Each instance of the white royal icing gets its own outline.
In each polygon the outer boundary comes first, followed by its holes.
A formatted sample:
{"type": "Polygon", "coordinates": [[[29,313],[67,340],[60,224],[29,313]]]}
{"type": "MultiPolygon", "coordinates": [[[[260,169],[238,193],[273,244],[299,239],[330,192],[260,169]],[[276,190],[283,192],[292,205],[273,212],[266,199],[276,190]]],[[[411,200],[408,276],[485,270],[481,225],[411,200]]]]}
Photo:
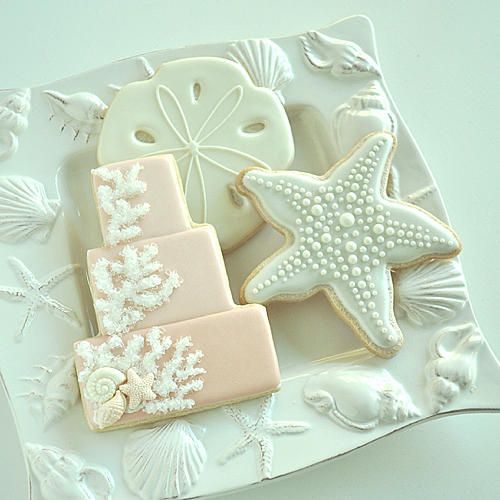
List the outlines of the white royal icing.
{"type": "Polygon", "coordinates": [[[242,291],[245,301],[263,303],[285,296],[309,295],[321,287],[325,290],[371,349],[383,355],[392,355],[402,342],[402,335],[395,322],[392,304],[392,282],[389,268],[414,263],[425,257],[449,256],[458,253],[460,246],[454,233],[431,215],[416,207],[390,199],[385,195],[390,155],[394,142],[393,136],[381,132],[367,137],[356,151],[333,168],[323,178],[301,172],[268,172],[256,169],[249,170],[242,178],[243,188],[255,197],[265,217],[289,235],[288,243],[249,277],[242,291]]]}

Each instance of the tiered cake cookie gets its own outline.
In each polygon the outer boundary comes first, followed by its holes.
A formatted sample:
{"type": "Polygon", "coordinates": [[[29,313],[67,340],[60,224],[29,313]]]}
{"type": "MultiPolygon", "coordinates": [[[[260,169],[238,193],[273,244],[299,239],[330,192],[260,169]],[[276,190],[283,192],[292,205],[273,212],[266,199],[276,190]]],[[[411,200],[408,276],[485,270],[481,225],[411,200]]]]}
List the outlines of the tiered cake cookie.
{"type": "Polygon", "coordinates": [[[157,156],[134,161],[126,161],[98,168],[92,172],[93,185],[105,246],[88,252],[88,271],[100,336],[75,343],[76,364],[85,414],[92,431],[129,426],[197,411],[260,396],[277,390],[280,383],[279,370],[265,308],[259,305],[236,306],[232,299],[221,251],[214,229],[207,225],[193,227],[180,185],[178,173],[173,156],[157,156]]]}

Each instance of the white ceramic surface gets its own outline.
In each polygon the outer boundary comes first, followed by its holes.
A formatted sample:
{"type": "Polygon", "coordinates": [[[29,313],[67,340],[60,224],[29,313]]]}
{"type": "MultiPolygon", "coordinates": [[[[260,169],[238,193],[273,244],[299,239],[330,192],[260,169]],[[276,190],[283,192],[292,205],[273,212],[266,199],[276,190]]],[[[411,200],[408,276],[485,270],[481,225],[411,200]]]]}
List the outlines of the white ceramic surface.
{"type": "MultiPolygon", "coordinates": [[[[274,411],[276,418],[298,418],[310,422],[312,430],[295,438],[302,452],[299,456],[293,453],[294,441],[284,436],[276,448],[272,475],[277,476],[347,450],[386,433],[389,429],[378,429],[367,437],[336,426],[296,398],[300,395],[304,376],[310,372],[318,359],[351,351],[357,347],[340,323],[326,318],[327,305],[317,297],[308,302],[294,307],[291,319],[289,305],[272,306],[270,310],[285,380],[282,392],[278,395],[274,411]],[[314,329],[323,341],[316,347],[304,346],[301,340],[303,329],[308,327],[310,315],[315,313],[326,321],[314,329]],[[334,328],[340,332],[338,337],[331,335],[334,328]],[[296,348],[300,341],[303,351],[296,348]],[[306,443],[316,443],[309,448],[306,443]]],[[[416,374],[423,373],[423,366],[435,356],[427,353],[433,327],[423,332],[408,323],[402,323],[408,340],[403,351],[391,362],[360,358],[366,366],[382,365],[404,382],[404,387],[424,409],[423,416],[431,415],[423,379],[416,374]]],[[[42,312],[35,318],[38,334],[16,346],[8,335],[3,336],[2,352],[10,358],[2,362],[9,390],[15,394],[21,383],[15,379],[26,374],[30,364],[39,363],[43,357],[54,353],[54,345],[43,335],[59,334],[68,344],[78,336],[61,328],[42,312]],[[25,367],[25,373],[16,373],[16,366],[25,367]],[[25,347],[29,340],[31,348],[29,354],[25,347]]],[[[44,103],[38,101],[38,112],[32,111],[32,133],[23,137],[28,143],[5,166],[5,174],[11,166],[16,173],[35,175],[20,162],[29,158],[30,150],[42,141],[51,141],[53,154],[62,155],[39,167],[48,191],[53,192],[54,172],[50,164],[64,163],[67,168],[73,166],[82,180],[86,169],[91,167],[90,162],[75,163],[71,155],[81,149],[81,145],[73,145],[73,151],[66,150],[59,136],[42,137],[33,130],[36,126],[45,128],[44,103]]],[[[220,439],[210,428],[216,426],[219,419],[224,417],[219,411],[198,416],[207,430],[205,441],[209,453],[209,460],[205,473],[190,494],[221,490],[216,476],[231,471],[231,478],[222,488],[233,487],[258,480],[254,457],[243,456],[223,467],[210,460],[210,449],[215,450],[220,439]],[[204,476],[213,478],[208,485],[204,476]]],[[[445,409],[452,412],[475,408],[493,408],[499,405],[498,367],[487,347],[483,347],[478,358],[478,372],[475,392],[459,398],[445,409]]],[[[30,242],[19,252],[27,263],[42,274],[48,270],[80,259],[71,248],[77,236],[87,246],[92,246],[98,236],[79,233],[67,239],[68,227],[60,221],[51,238],[58,242],[57,249],[47,246],[47,258],[42,262],[30,258],[37,250],[37,244],[30,242]]],[[[37,423],[27,412],[26,401],[14,401],[23,440],[37,440],[46,444],[63,445],[65,433],[83,428],[79,422],[82,417],[77,408],[56,428],[42,435],[37,423]]],[[[248,270],[240,264],[256,262],[279,242],[267,228],[239,252],[228,257],[233,286],[237,286],[248,270]]],[[[406,129],[398,117],[400,125],[400,151],[396,159],[401,167],[401,180],[411,188],[418,188],[417,178],[411,172],[425,173],[423,161],[415,149],[406,129]]],[[[318,83],[318,92],[328,93],[328,110],[323,106],[326,99],[317,97],[329,123],[330,111],[358,89],[361,82],[349,82],[345,89],[334,89],[330,76],[322,76],[318,83]]],[[[328,33],[354,40],[375,56],[369,30],[365,20],[348,20],[328,33]]],[[[68,190],[78,191],[77,175],[69,176],[63,167],[59,180],[63,198],[63,213],[70,226],[77,210],[71,210],[70,199],[85,212],[90,210],[85,197],[68,196],[68,190]]],[[[72,448],[84,453],[88,460],[112,463],[102,452],[94,436],[79,438],[76,432],[72,448]]],[[[304,64],[298,51],[297,38],[278,42],[285,48],[289,43],[292,63],[297,73],[303,72],[309,78],[318,78],[304,64]]],[[[83,89],[101,85],[101,74],[104,70],[76,78],[83,89]]],[[[61,294],[77,310],[82,308],[74,285],[67,284],[67,294],[61,294]]],[[[177,53],[157,54],[149,59],[163,60],[195,54],[197,49],[186,49],[177,53]]],[[[426,200],[427,208],[442,217],[446,217],[436,194],[426,200]]],[[[316,162],[318,174],[336,156],[326,140],[322,145],[327,151],[327,160],[316,162]]],[[[285,101],[304,105],[304,95],[290,87],[290,94],[284,93],[285,101]]],[[[473,319],[468,304],[454,320],[456,325],[473,319]]],[[[223,438],[230,442],[237,437],[237,429],[228,428],[223,438]]],[[[114,454],[120,448],[121,432],[113,436],[114,454]]],[[[127,60],[115,65],[113,71],[118,71],[126,73],[127,60]]],[[[310,158],[313,152],[311,147],[302,147],[304,158],[310,158]]],[[[13,254],[12,247],[2,247],[5,256],[13,254]]],[[[125,492],[124,487],[117,481],[117,492],[125,492]]],[[[7,283],[12,284],[13,275],[6,275],[7,283]]],[[[12,307],[12,322],[18,319],[12,307]]],[[[209,49],[217,54],[222,46],[209,49]]],[[[119,470],[118,466],[109,465],[113,472],[119,470]]],[[[72,80],[64,84],[71,90],[72,80]]],[[[248,403],[249,414],[252,410],[252,403],[248,403]]]]}

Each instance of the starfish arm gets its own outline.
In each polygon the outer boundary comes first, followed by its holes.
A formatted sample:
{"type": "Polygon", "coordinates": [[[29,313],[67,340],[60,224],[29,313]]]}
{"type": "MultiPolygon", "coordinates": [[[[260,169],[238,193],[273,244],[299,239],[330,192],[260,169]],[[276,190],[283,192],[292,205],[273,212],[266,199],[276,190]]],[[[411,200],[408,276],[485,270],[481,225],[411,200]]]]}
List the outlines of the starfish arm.
{"type": "Polygon", "coordinates": [[[252,425],[250,418],[239,409],[232,406],[224,406],[224,412],[234,420],[244,431],[250,429],[252,425]]]}
{"type": "Polygon", "coordinates": [[[57,318],[64,321],[68,324],[78,329],[81,325],[81,322],[78,316],[72,309],[56,300],[50,297],[45,297],[44,301],[49,311],[57,318]]]}
{"type": "Polygon", "coordinates": [[[266,426],[266,431],[273,435],[291,434],[302,433],[309,429],[311,425],[306,422],[298,421],[270,421],[266,426]]]}
{"type": "Polygon", "coordinates": [[[393,309],[393,287],[390,272],[384,262],[374,266],[372,262],[363,269],[361,275],[354,277],[345,281],[341,280],[333,281],[327,289],[328,294],[347,321],[371,350],[384,357],[392,356],[400,347],[403,341],[402,334],[395,320],[393,309]]]}
{"type": "Polygon", "coordinates": [[[6,299],[16,301],[23,301],[26,297],[26,291],[22,288],[6,286],[0,286],[0,297],[6,299]]]}
{"type": "Polygon", "coordinates": [[[300,267],[303,261],[305,266],[306,263],[302,253],[307,249],[301,249],[299,244],[294,243],[289,246],[284,248],[261,264],[254,273],[249,276],[245,282],[241,291],[242,298],[248,303],[266,303],[285,296],[290,299],[302,296],[317,285],[316,280],[319,275],[319,269],[315,272],[311,272],[304,268],[300,267]],[[296,272],[291,271],[293,263],[299,263],[300,260],[300,264],[298,270],[295,265],[296,272]]]}
{"type": "Polygon", "coordinates": [[[309,198],[304,196],[298,201],[301,186],[305,192],[315,192],[321,184],[321,180],[313,174],[292,172],[279,172],[263,170],[258,168],[245,170],[238,180],[238,188],[246,195],[251,197],[254,203],[265,219],[279,227],[283,227],[291,231],[296,231],[297,219],[303,217],[308,210],[308,206],[303,205],[309,198]],[[300,188],[295,180],[300,174],[301,184],[300,188]]]}
{"type": "Polygon", "coordinates": [[[261,471],[265,478],[271,478],[272,474],[272,465],[274,452],[274,448],[273,443],[271,438],[267,436],[259,436],[258,440],[257,440],[259,448],[260,454],[260,463],[261,471]]]}
{"type": "Polygon", "coordinates": [[[11,257],[7,260],[11,266],[21,280],[26,286],[26,287],[31,289],[38,288],[39,284],[34,275],[20,260],[15,257],[11,257]]]}
{"type": "Polygon", "coordinates": [[[16,339],[22,339],[27,331],[28,331],[33,321],[37,311],[37,307],[35,303],[30,303],[21,323],[15,335],[16,339]]]}
{"type": "Polygon", "coordinates": [[[74,273],[79,269],[79,265],[75,264],[69,264],[48,274],[41,280],[42,288],[46,291],[50,290],[60,282],[70,275],[74,273]]]}
{"type": "Polygon", "coordinates": [[[253,440],[252,436],[248,434],[246,435],[227,448],[219,457],[219,461],[222,465],[226,463],[233,458],[244,453],[253,440]]]}
{"type": "MultiPolygon", "coordinates": [[[[418,207],[390,201],[390,218],[399,226],[393,227],[394,235],[387,237],[384,243],[387,255],[387,261],[394,265],[408,265],[423,258],[440,257],[444,258],[456,255],[460,250],[460,243],[454,232],[440,221],[418,207]]],[[[389,227],[385,227],[386,234],[389,227]]]]}

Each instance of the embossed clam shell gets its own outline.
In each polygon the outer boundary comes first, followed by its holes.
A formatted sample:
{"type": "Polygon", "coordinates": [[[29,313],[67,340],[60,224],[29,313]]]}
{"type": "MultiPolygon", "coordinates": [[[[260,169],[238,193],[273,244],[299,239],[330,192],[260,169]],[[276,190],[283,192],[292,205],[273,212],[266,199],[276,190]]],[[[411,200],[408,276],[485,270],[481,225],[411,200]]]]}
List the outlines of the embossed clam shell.
{"type": "Polygon", "coordinates": [[[89,375],[85,387],[85,397],[89,400],[98,403],[103,403],[111,399],[115,394],[119,385],[125,382],[126,376],[119,370],[109,367],[103,367],[97,369],[89,375]]]}
{"type": "Polygon", "coordinates": [[[110,500],[114,489],[114,479],[106,468],[89,464],[80,456],[54,446],[46,446],[35,443],[27,443],[25,447],[26,455],[32,472],[39,483],[40,495],[42,499],[47,500],[63,499],[72,500],[110,500]]]}
{"type": "Polygon", "coordinates": [[[381,86],[377,81],[373,81],[366,87],[353,96],[348,101],[337,108],[334,114],[333,122],[334,132],[334,141],[337,153],[339,157],[343,156],[347,153],[367,135],[374,132],[386,131],[395,134],[397,133],[397,120],[395,114],[392,112],[389,100],[381,86]]]}
{"type": "Polygon", "coordinates": [[[382,423],[393,424],[421,415],[402,385],[385,369],[367,368],[360,366],[337,366],[311,376],[306,383],[304,389],[304,399],[319,412],[324,414],[347,427],[359,430],[370,430],[382,423]]]}
{"type": "Polygon", "coordinates": [[[405,316],[412,322],[418,325],[434,324],[453,318],[464,306],[467,300],[465,284],[463,275],[457,262],[453,260],[440,261],[434,260],[394,273],[395,309],[399,317],[405,316]]]}
{"type": "Polygon", "coordinates": [[[0,241],[9,243],[21,241],[31,237],[39,241],[47,240],[57,216],[60,204],[59,200],[48,198],[43,185],[31,177],[15,176],[2,176],[0,180],[0,241]]]}
{"type": "Polygon", "coordinates": [[[98,428],[101,429],[108,427],[120,420],[124,413],[127,405],[124,395],[118,390],[112,398],[101,405],[95,410],[94,421],[98,428]]]}
{"type": "Polygon", "coordinates": [[[228,53],[228,57],[243,66],[256,86],[267,88],[274,91],[282,101],[284,101],[281,91],[294,77],[292,69],[287,56],[281,48],[273,41],[266,39],[254,39],[241,41],[232,44],[228,53]]]}
{"type": "Polygon", "coordinates": [[[130,436],[124,448],[122,461],[125,480],[130,489],[142,499],[147,500],[153,500],[177,497],[187,492],[197,481],[204,467],[207,457],[205,447],[197,435],[199,429],[182,419],[175,419],[163,426],[155,427],[151,429],[135,431],[130,436]]]}

